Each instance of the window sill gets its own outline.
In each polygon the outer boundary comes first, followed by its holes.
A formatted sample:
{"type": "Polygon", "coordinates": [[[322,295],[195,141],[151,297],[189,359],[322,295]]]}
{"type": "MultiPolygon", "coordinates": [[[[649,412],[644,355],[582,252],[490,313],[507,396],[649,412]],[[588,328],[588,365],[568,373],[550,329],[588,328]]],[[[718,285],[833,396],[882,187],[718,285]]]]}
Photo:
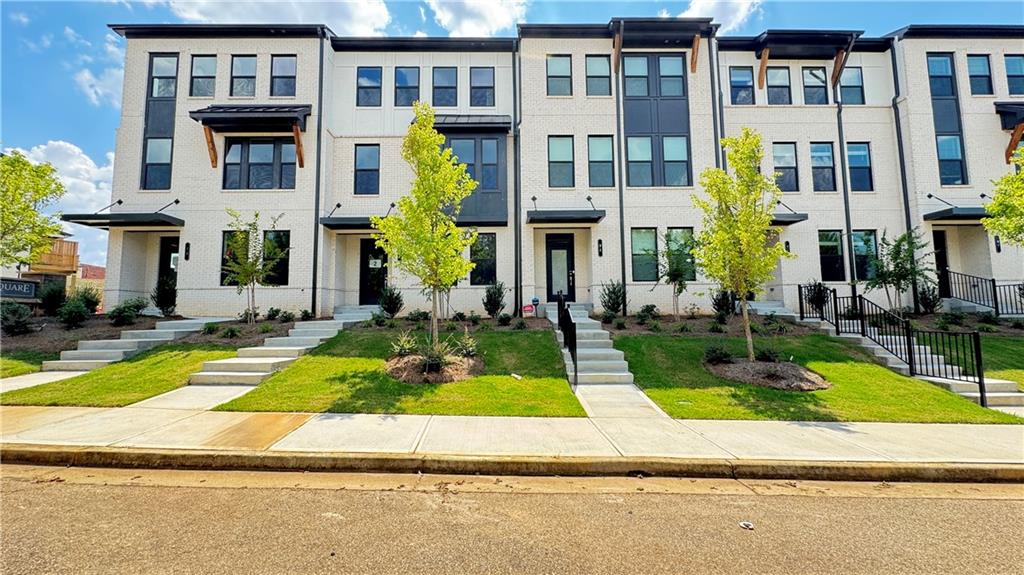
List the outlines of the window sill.
{"type": "Polygon", "coordinates": [[[288,192],[294,192],[296,188],[268,188],[244,189],[236,188],[232,189],[222,188],[221,193],[247,193],[288,192]]]}
{"type": "Polygon", "coordinates": [[[974,187],[972,184],[940,184],[940,188],[949,189],[970,189],[974,187]]]}
{"type": "Polygon", "coordinates": [[[547,98],[554,99],[570,99],[574,98],[574,95],[570,94],[571,95],[546,95],[547,98]]]}
{"type": "Polygon", "coordinates": [[[585,97],[589,99],[607,100],[611,100],[615,97],[611,95],[589,95],[589,94],[585,97]]]}
{"type": "Polygon", "coordinates": [[[818,194],[834,194],[838,195],[839,194],[838,190],[813,190],[813,193],[818,194]]]}
{"type": "Polygon", "coordinates": [[[273,100],[292,100],[296,99],[296,98],[295,94],[290,96],[268,96],[268,99],[273,100]]]}
{"type": "Polygon", "coordinates": [[[375,199],[381,197],[379,192],[375,194],[358,194],[354,193],[350,194],[352,197],[357,199],[362,198],[371,199],[375,199]]]}
{"type": "Polygon", "coordinates": [[[214,96],[190,96],[192,95],[186,97],[191,100],[213,100],[217,98],[214,96]]]}
{"type": "Polygon", "coordinates": [[[980,98],[997,99],[997,95],[993,94],[970,94],[971,97],[976,98],[980,98]]]}
{"type": "Polygon", "coordinates": [[[256,99],[256,96],[237,96],[232,95],[228,96],[229,101],[230,100],[252,100],[256,99]]]}

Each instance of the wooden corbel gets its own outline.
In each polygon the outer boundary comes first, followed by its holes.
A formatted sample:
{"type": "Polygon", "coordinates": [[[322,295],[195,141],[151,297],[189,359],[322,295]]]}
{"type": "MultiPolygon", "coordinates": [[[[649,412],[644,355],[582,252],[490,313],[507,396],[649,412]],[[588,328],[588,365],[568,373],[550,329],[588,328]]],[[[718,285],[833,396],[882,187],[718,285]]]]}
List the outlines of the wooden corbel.
{"type": "Polygon", "coordinates": [[[302,143],[301,134],[298,124],[293,124],[293,137],[295,146],[297,163],[299,168],[304,168],[304,152],[302,143]]]}
{"type": "Polygon", "coordinates": [[[701,35],[698,33],[694,35],[691,49],[690,64],[690,73],[696,73],[697,69],[699,52],[700,48],[701,39],[701,35]]]}
{"type": "Polygon", "coordinates": [[[842,69],[842,65],[845,54],[845,50],[839,49],[836,54],[833,65],[833,69],[831,79],[832,85],[834,86],[838,83],[842,69]]]}
{"type": "Polygon", "coordinates": [[[213,132],[209,126],[204,126],[203,128],[210,161],[212,168],[217,168],[218,158],[213,132]]]}
{"type": "Polygon", "coordinates": [[[1005,152],[1005,162],[1010,165],[1010,161],[1024,136],[1024,122],[1017,124],[1013,131],[1012,131],[1010,140],[1005,152]]]}
{"type": "Polygon", "coordinates": [[[770,49],[766,47],[762,49],[761,53],[758,77],[758,88],[763,90],[765,82],[767,67],[769,57],[770,49]]]}

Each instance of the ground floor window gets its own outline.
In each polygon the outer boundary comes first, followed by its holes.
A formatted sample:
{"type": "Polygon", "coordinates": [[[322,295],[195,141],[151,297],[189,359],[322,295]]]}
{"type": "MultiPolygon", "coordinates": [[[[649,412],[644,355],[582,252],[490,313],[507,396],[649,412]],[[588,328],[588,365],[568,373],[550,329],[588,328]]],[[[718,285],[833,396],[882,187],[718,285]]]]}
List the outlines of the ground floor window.
{"type": "Polygon", "coordinates": [[[821,269],[821,277],[822,281],[845,281],[845,275],[843,261],[842,232],[837,230],[819,230],[818,235],[820,265],[821,269]]]}
{"type": "Polygon", "coordinates": [[[685,227],[687,228],[669,228],[666,237],[670,257],[675,257],[674,254],[678,253],[688,263],[686,277],[683,278],[687,281],[696,281],[696,270],[692,254],[688,250],[692,248],[693,234],[693,228],[685,227]]]}
{"type": "Polygon", "coordinates": [[[479,233],[476,241],[471,248],[471,261],[476,265],[470,274],[470,285],[492,285],[496,283],[496,233],[479,233]]]}
{"type": "Polygon", "coordinates": [[[263,248],[265,257],[273,257],[278,259],[269,274],[264,279],[263,285],[274,286],[283,286],[288,284],[289,272],[290,232],[286,230],[266,230],[264,234],[263,248]]]}
{"type": "Polygon", "coordinates": [[[872,279],[875,275],[873,260],[877,255],[876,230],[860,230],[853,232],[853,244],[855,269],[857,275],[856,279],[861,280],[872,279]]]}
{"type": "Polygon", "coordinates": [[[232,231],[224,231],[222,234],[222,250],[220,280],[220,285],[225,286],[230,286],[239,285],[231,277],[231,272],[228,264],[236,259],[236,250],[243,250],[241,254],[247,254],[248,250],[248,235],[246,232],[232,231]]]}
{"type": "Polygon", "coordinates": [[[657,228],[632,228],[631,233],[632,269],[633,281],[657,281],[658,277],[657,262],[657,228]]]}

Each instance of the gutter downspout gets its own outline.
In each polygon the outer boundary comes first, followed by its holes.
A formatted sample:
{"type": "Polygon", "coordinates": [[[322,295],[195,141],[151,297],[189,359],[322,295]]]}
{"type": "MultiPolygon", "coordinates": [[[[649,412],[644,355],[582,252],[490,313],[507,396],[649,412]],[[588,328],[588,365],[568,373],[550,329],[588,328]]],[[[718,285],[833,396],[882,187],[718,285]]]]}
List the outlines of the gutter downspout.
{"type": "MultiPolygon", "coordinates": [[[[906,231],[910,233],[913,229],[910,202],[909,188],[907,176],[904,143],[898,101],[901,95],[901,91],[897,66],[896,45],[896,38],[891,38],[890,45],[891,66],[893,77],[894,95],[892,99],[892,106],[899,163],[906,231]]],[[[918,294],[916,278],[912,282],[912,296],[915,313],[920,313],[920,304],[918,294]]]]}
{"type": "MultiPolygon", "coordinates": [[[[716,73],[716,83],[713,87],[717,94],[717,101],[716,103],[718,119],[718,123],[720,127],[720,137],[724,137],[726,130],[724,111],[724,97],[721,84],[720,63],[720,57],[716,39],[714,51],[714,66],[716,73]]],[[[719,139],[716,149],[716,164],[723,169],[727,169],[726,155],[722,147],[719,139]]]]}
{"type": "Polygon", "coordinates": [[[316,172],[314,202],[313,220],[312,290],[310,311],[317,317],[319,316],[317,307],[319,248],[320,226],[319,220],[321,197],[321,181],[322,177],[321,164],[321,151],[322,127],[324,112],[323,108],[324,78],[324,42],[329,40],[326,30],[321,30],[322,35],[318,36],[319,42],[319,53],[318,92],[316,133],[316,157],[315,166],[316,172]]]}
{"type": "Polygon", "coordinates": [[[620,49],[616,70],[616,90],[615,95],[616,117],[616,136],[619,165],[618,176],[620,255],[620,276],[623,289],[622,314],[627,316],[626,271],[625,238],[624,203],[624,171],[625,171],[623,134],[621,104],[622,78],[621,69],[623,62],[621,44],[623,40],[624,28],[624,22],[620,20],[618,33],[620,49]]]}
{"type": "Polygon", "coordinates": [[[838,72],[834,72],[837,81],[832,86],[833,99],[837,106],[837,122],[840,153],[840,165],[842,177],[842,186],[844,205],[848,259],[851,282],[851,295],[855,298],[857,297],[855,257],[852,234],[852,221],[848,180],[846,146],[842,114],[843,110],[839,87],[841,82],[841,75],[845,68],[855,41],[860,34],[855,32],[849,42],[838,72]]]}
{"type": "Polygon", "coordinates": [[[715,151],[715,163],[716,167],[721,168],[720,153],[721,146],[720,144],[719,117],[716,110],[719,96],[716,77],[717,73],[717,59],[715,51],[715,46],[718,41],[712,41],[715,36],[715,31],[713,28],[711,34],[707,37],[708,49],[708,56],[710,72],[710,84],[712,91],[711,103],[713,124],[713,131],[715,151]]]}
{"type": "Polygon", "coordinates": [[[521,59],[521,48],[519,39],[515,39],[514,44],[514,52],[512,60],[513,103],[513,133],[514,161],[513,169],[515,181],[514,190],[514,307],[513,315],[518,316],[522,314],[522,257],[521,200],[521,161],[520,128],[521,117],[518,112],[521,101],[521,84],[518,80],[518,72],[521,59]]]}

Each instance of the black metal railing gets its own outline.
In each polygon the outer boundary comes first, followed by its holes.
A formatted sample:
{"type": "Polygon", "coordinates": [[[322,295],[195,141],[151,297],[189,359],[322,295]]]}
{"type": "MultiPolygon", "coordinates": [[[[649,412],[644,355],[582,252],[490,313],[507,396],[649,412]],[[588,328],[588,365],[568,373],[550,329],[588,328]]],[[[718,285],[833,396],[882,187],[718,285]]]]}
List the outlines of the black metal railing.
{"type": "Polygon", "coordinates": [[[995,279],[956,272],[947,268],[943,271],[945,283],[949,286],[949,296],[978,305],[992,308],[995,315],[1017,315],[1024,314],[1024,283],[998,284],[995,279]]]}
{"type": "Polygon", "coordinates": [[[914,342],[919,352],[915,355],[916,362],[913,370],[915,374],[974,383],[978,384],[981,406],[987,406],[987,401],[983,367],[980,332],[953,332],[913,329],[914,342]]]}
{"type": "Polygon", "coordinates": [[[916,359],[913,330],[909,321],[866,299],[862,296],[858,296],[860,300],[861,317],[859,319],[859,330],[861,335],[870,339],[887,351],[909,365],[911,375],[915,374],[916,359]]]}
{"type": "Polygon", "coordinates": [[[1024,283],[995,285],[994,289],[996,304],[996,315],[1024,315],[1024,283]]]}
{"type": "Polygon", "coordinates": [[[568,352],[573,365],[573,373],[572,378],[569,382],[574,392],[578,384],[578,357],[577,334],[576,325],[571,315],[570,308],[566,301],[562,292],[559,292],[557,298],[557,320],[558,328],[562,335],[562,345],[568,352]]]}

